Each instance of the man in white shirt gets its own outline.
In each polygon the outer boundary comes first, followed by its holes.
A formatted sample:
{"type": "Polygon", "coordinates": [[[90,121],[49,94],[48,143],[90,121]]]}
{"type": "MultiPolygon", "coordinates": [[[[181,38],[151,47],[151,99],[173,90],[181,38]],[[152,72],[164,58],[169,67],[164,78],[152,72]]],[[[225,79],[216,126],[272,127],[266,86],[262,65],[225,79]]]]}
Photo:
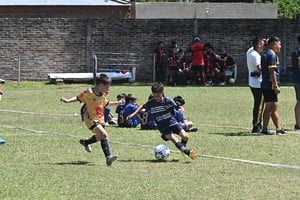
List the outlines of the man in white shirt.
{"type": "Polygon", "coordinates": [[[252,47],[248,49],[246,56],[247,56],[248,78],[248,83],[250,87],[254,100],[253,111],[252,116],[253,118],[252,123],[253,127],[251,131],[251,133],[256,134],[254,133],[258,134],[261,133],[262,129],[262,124],[261,126],[262,118],[262,114],[264,107],[264,99],[262,94],[261,85],[262,78],[261,73],[261,55],[259,55],[263,52],[265,44],[265,40],[263,39],[258,38],[254,38],[252,42],[252,47]]]}

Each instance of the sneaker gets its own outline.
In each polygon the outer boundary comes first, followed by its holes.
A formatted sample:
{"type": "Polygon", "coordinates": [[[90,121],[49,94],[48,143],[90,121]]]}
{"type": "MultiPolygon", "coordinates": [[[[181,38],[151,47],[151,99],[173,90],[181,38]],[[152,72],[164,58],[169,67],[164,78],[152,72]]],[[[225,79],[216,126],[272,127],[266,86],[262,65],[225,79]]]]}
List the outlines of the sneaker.
{"type": "Polygon", "coordinates": [[[300,132],[300,126],[299,125],[295,125],[294,128],[295,132],[300,132]]]}
{"type": "Polygon", "coordinates": [[[287,134],[283,128],[279,130],[276,130],[276,135],[287,135],[287,134]]]}
{"type": "Polygon", "coordinates": [[[196,156],[197,158],[196,151],[192,149],[191,148],[189,155],[189,157],[193,160],[195,160],[196,156]]]}
{"type": "Polygon", "coordinates": [[[91,149],[90,145],[86,145],[85,142],[85,140],[81,140],[79,141],[81,145],[83,145],[86,151],[88,152],[92,152],[92,147],[91,149]]]}
{"type": "Polygon", "coordinates": [[[196,128],[191,128],[186,131],[188,132],[197,132],[199,130],[196,128]]]}
{"type": "Polygon", "coordinates": [[[108,157],[107,155],[106,162],[107,166],[110,166],[117,158],[117,156],[115,155],[109,155],[108,157]]]}
{"type": "Polygon", "coordinates": [[[261,133],[265,135],[273,135],[275,134],[271,132],[267,129],[262,129],[261,133]]]}
{"type": "Polygon", "coordinates": [[[262,132],[262,128],[258,126],[254,126],[251,131],[252,134],[261,134],[262,132]]]}
{"type": "Polygon", "coordinates": [[[0,145],[3,144],[5,144],[6,141],[4,139],[0,138],[0,145]]]}

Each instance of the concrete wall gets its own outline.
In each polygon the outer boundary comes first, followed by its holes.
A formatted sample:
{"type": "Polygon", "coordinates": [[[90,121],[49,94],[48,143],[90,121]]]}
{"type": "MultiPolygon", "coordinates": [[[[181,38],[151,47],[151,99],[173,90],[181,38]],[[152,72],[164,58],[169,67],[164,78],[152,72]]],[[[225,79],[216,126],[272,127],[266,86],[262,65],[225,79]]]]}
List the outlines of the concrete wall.
{"type": "Polygon", "coordinates": [[[172,39],[176,38],[181,48],[186,49],[194,35],[199,35],[203,42],[209,42],[217,49],[225,48],[235,59],[239,67],[238,79],[246,82],[247,71],[246,67],[245,52],[251,45],[251,39],[257,35],[265,36],[276,35],[280,37],[283,44],[282,51],[280,55],[281,63],[286,67],[290,66],[290,55],[293,48],[297,45],[295,37],[300,33],[299,20],[280,20],[266,19],[262,20],[252,19],[235,20],[229,19],[156,19],[119,20],[97,19],[59,18],[0,18],[0,79],[17,80],[18,64],[18,56],[20,56],[21,80],[47,80],[47,73],[58,72],[87,72],[92,70],[94,53],[98,56],[98,63],[100,67],[106,63],[117,64],[129,64],[137,67],[137,80],[152,81],[152,65],[153,51],[158,41],[162,40],[168,45],[172,39]]]}
{"type": "Polygon", "coordinates": [[[278,16],[277,11],[278,9],[276,4],[252,3],[246,4],[248,3],[136,3],[134,5],[136,14],[135,12],[136,19],[191,19],[195,18],[200,19],[277,19],[278,16]]]}

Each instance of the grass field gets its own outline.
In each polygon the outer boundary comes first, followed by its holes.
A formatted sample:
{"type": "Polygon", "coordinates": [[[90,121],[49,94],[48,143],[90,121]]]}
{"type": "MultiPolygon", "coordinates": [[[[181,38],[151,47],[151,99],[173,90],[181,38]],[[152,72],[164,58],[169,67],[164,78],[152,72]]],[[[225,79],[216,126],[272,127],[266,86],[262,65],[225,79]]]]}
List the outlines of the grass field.
{"type": "MultiPolygon", "coordinates": [[[[6,144],[0,146],[1,163],[0,168],[0,199],[56,199],[119,199],[123,200],[142,199],[186,199],[190,200],[209,199],[242,199],[249,200],[253,199],[264,200],[284,199],[295,200],[300,199],[300,170],[274,167],[231,160],[231,158],[300,167],[300,134],[293,132],[295,95],[292,87],[283,87],[279,98],[280,116],[283,128],[290,130],[288,136],[254,136],[250,134],[251,123],[252,96],[249,87],[165,87],[166,96],[182,95],[186,101],[185,109],[187,118],[193,121],[199,131],[194,133],[189,133],[190,139],[188,146],[196,149],[199,157],[193,161],[182,156],[171,143],[162,141],[157,131],[143,131],[138,128],[132,129],[113,127],[107,127],[112,152],[118,155],[118,160],[110,167],[106,166],[104,157],[99,144],[93,144],[93,153],[87,153],[79,143],[79,139],[87,137],[91,134],[80,120],[79,114],[80,103],[64,104],[59,101],[61,96],[71,97],[90,86],[83,84],[69,84],[50,85],[45,83],[23,82],[19,85],[15,83],[9,82],[3,85],[4,93],[3,99],[0,103],[0,137],[6,140],[6,144]],[[159,162],[155,160],[152,147],[160,144],[167,144],[173,151],[166,162],[159,162]],[[229,158],[228,160],[217,158],[212,156],[219,156],[229,158]]],[[[147,98],[150,92],[150,86],[115,85],[111,87],[110,99],[115,100],[117,94],[122,92],[131,93],[138,97],[138,103],[142,104],[147,98]]],[[[269,127],[274,130],[273,123],[269,127]]]]}

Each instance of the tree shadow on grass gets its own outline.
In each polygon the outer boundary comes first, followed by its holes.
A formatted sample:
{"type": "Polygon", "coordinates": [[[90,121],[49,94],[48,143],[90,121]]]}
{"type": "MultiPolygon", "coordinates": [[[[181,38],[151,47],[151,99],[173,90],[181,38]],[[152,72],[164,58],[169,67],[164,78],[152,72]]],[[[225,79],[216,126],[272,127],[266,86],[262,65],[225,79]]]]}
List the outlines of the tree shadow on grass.
{"type": "Polygon", "coordinates": [[[236,131],[232,131],[228,132],[219,133],[213,132],[208,134],[212,134],[221,135],[228,136],[261,136],[258,134],[252,134],[248,131],[240,131],[234,132],[236,131]]]}
{"type": "Polygon", "coordinates": [[[62,162],[54,163],[54,165],[84,165],[92,166],[96,165],[92,163],[87,161],[71,161],[69,162],[62,162]]]}

